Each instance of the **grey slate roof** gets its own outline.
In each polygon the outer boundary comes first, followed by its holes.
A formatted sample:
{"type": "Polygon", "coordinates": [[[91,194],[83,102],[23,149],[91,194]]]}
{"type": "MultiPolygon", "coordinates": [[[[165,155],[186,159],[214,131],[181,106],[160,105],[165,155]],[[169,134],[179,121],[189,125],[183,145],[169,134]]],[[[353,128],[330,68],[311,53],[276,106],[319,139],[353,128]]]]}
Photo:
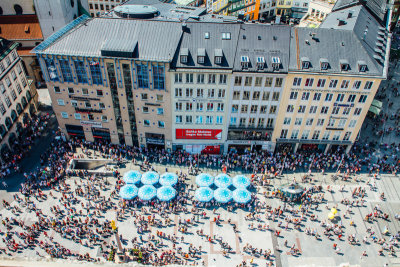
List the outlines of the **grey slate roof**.
{"type": "Polygon", "coordinates": [[[333,8],[332,7],[332,12],[334,12],[338,10],[352,6],[359,4],[360,1],[358,0],[337,0],[333,8]]]}
{"type": "Polygon", "coordinates": [[[179,50],[174,59],[171,67],[184,68],[216,68],[231,69],[233,68],[237,42],[240,26],[240,24],[207,23],[202,23],[195,22],[191,23],[186,23],[187,29],[184,33],[179,50]],[[221,64],[215,64],[214,59],[215,53],[215,49],[222,49],[223,56],[221,64]],[[206,54],[204,64],[197,63],[197,58],[199,51],[201,54],[204,49],[206,54]],[[230,40],[222,40],[222,33],[226,32],[228,32],[232,35],[230,40]],[[188,54],[188,63],[181,63],[180,57],[182,54],[184,55],[188,54]],[[209,34],[209,39],[204,38],[207,31],[209,34]]]}
{"type": "Polygon", "coordinates": [[[242,24],[241,27],[235,58],[234,71],[265,72],[273,72],[271,61],[272,61],[272,57],[279,57],[281,64],[280,70],[275,72],[288,72],[289,56],[290,28],[289,26],[274,25],[274,26],[269,25],[251,24],[242,24]],[[256,65],[257,57],[264,57],[265,62],[264,69],[258,70],[256,65]],[[247,56],[249,60],[248,68],[242,70],[241,61],[241,56],[247,56]]]}
{"type": "Polygon", "coordinates": [[[347,30],[352,32],[357,37],[359,42],[367,53],[370,59],[374,59],[378,57],[378,60],[373,60],[378,70],[381,69],[383,64],[386,48],[388,33],[385,29],[363,5],[359,5],[340,10],[340,11],[330,13],[325,20],[320,26],[320,28],[326,29],[347,30]],[[343,20],[346,24],[339,25],[339,20],[343,20]],[[350,18],[348,13],[352,14],[350,18]],[[380,52],[377,52],[378,48],[380,52]]]}
{"type": "Polygon", "coordinates": [[[85,25],[80,25],[68,33],[46,49],[41,53],[50,54],[57,54],[77,56],[100,57],[102,48],[108,51],[121,51],[126,52],[130,49],[136,47],[136,58],[142,60],[165,61],[171,61],[178,45],[182,32],[180,23],[144,20],[136,20],[101,18],[90,19],[85,25]]]}
{"type": "Polygon", "coordinates": [[[365,75],[371,75],[382,76],[383,68],[373,59],[370,56],[366,50],[362,48],[360,41],[352,31],[346,30],[338,30],[323,28],[312,29],[306,28],[294,28],[291,33],[290,52],[290,62],[289,71],[297,71],[321,73],[333,73],[365,75]],[[308,69],[302,69],[302,58],[308,57],[310,65],[308,69]],[[359,72],[359,67],[360,61],[365,61],[367,68],[367,72],[359,72]],[[342,71],[340,67],[340,63],[348,63],[350,68],[346,71],[342,71]],[[321,61],[329,62],[328,70],[321,70],[321,61]],[[310,34],[314,34],[314,40],[312,37],[310,34]]]}

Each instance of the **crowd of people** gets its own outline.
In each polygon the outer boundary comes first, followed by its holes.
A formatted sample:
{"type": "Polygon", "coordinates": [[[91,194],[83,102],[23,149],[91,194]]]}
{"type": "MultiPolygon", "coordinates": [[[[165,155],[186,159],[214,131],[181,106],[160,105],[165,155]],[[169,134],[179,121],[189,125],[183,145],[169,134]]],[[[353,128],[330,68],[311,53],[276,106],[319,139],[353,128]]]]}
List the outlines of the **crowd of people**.
{"type": "Polygon", "coordinates": [[[9,144],[12,146],[12,150],[3,151],[2,159],[0,162],[0,179],[6,177],[12,173],[21,171],[20,163],[23,158],[29,154],[31,147],[40,136],[47,125],[50,115],[48,114],[43,114],[41,115],[33,115],[30,119],[25,121],[25,123],[20,130],[22,132],[18,136],[13,144],[9,144]]]}
{"type": "MultiPolygon", "coordinates": [[[[222,218],[217,211],[220,206],[229,211],[241,209],[247,212],[248,227],[253,230],[268,231],[278,236],[295,231],[304,230],[306,234],[318,239],[325,238],[335,241],[335,253],[344,253],[338,244],[347,240],[350,244],[359,244],[361,239],[350,234],[343,225],[343,221],[336,222],[319,218],[315,211],[323,204],[329,209],[324,193],[334,190],[329,187],[311,185],[313,173],[334,173],[344,179],[350,179],[362,172],[372,174],[368,184],[371,190],[376,190],[376,181],[381,173],[397,174],[399,166],[397,155],[399,146],[395,145],[388,150],[386,155],[373,162],[373,150],[368,143],[354,145],[350,153],[346,154],[340,150],[325,154],[306,151],[296,153],[278,152],[274,154],[265,151],[240,154],[233,152],[223,155],[192,155],[182,151],[173,152],[105,143],[83,141],[78,139],[58,140],[52,142],[49,148],[40,156],[40,165],[36,170],[23,173],[25,180],[13,203],[3,202],[3,206],[12,212],[13,216],[2,218],[4,248],[0,248],[0,252],[12,256],[22,250],[37,247],[41,248],[38,256],[48,255],[54,258],[71,258],[88,261],[115,260],[115,252],[123,249],[125,259],[137,260],[145,264],[161,265],[172,264],[204,264],[204,249],[194,244],[186,245],[185,238],[186,233],[196,234],[205,241],[220,246],[224,256],[234,253],[232,245],[218,236],[206,232],[199,225],[207,221],[214,221],[217,225],[224,221],[237,233],[237,225],[228,218],[222,218]],[[118,195],[119,189],[124,183],[117,168],[114,173],[117,178],[97,177],[88,173],[66,172],[68,164],[72,158],[85,156],[109,158],[119,163],[132,163],[146,169],[153,169],[155,165],[168,167],[180,166],[182,170],[178,173],[177,197],[168,203],[155,200],[144,203],[136,199],[131,201],[121,200],[118,195]],[[245,205],[234,204],[202,203],[194,199],[194,186],[190,182],[189,169],[213,169],[218,172],[225,168],[227,172],[241,172],[251,174],[253,187],[252,201],[245,205]],[[295,204],[278,201],[279,205],[274,207],[268,199],[280,197],[277,188],[273,186],[273,179],[283,174],[294,174],[300,171],[308,173],[307,178],[301,177],[301,181],[307,184],[299,209],[295,204]],[[109,212],[114,212],[116,222],[132,218],[137,232],[130,242],[120,232],[110,227],[109,212]],[[56,234],[67,240],[89,248],[100,246],[101,255],[93,255],[72,249],[54,239],[56,234]],[[25,212],[33,212],[35,219],[33,224],[26,224],[21,214],[25,212]],[[39,208],[39,202],[56,199],[57,205],[39,208]],[[306,222],[320,222],[323,231],[308,227],[306,222]],[[264,194],[257,194],[258,184],[268,189],[264,194]],[[165,232],[168,227],[176,228],[173,234],[165,232]],[[121,247],[120,242],[132,249],[128,250],[121,247]]],[[[252,244],[245,244],[243,251],[251,257],[264,258],[269,266],[274,266],[275,254],[286,248],[291,255],[301,255],[302,251],[295,244],[290,245],[286,239],[284,248],[267,249],[257,248],[252,244]]],[[[380,246],[378,254],[394,253],[399,241],[399,233],[388,233],[381,239],[370,229],[362,239],[364,243],[373,242],[380,246]]],[[[363,207],[368,192],[361,188],[352,193],[352,199],[343,199],[340,204],[348,216],[354,207],[363,207]]],[[[393,219],[377,205],[373,212],[365,216],[365,221],[399,219],[398,213],[393,219]]],[[[38,137],[47,117],[39,117],[33,121],[32,130],[38,137]]],[[[6,163],[15,169],[18,164],[18,160],[6,163]]],[[[295,174],[292,183],[298,183],[295,174]]],[[[2,178],[8,174],[3,172],[2,178]]]]}

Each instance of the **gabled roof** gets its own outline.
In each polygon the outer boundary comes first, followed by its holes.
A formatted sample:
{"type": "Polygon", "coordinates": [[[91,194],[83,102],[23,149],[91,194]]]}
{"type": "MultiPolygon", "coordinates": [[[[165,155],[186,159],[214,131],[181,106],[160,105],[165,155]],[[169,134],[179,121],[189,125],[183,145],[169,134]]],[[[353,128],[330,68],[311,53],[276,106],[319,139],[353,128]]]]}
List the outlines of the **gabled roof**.
{"type": "Polygon", "coordinates": [[[383,67],[374,60],[363,47],[355,34],[349,30],[339,30],[323,28],[312,29],[306,28],[294,28],[291,33],[290,52],[290,62],[289,71],[299,71],[319,73],[333,73],[365,75],[382,76],[383,71],[383,67]],[[301,58],[308,57],[310,63],[308,69],[303,69],[301,58]],[[359,69],[360,60],[363,60],[367,66],[367,72],[360,72],[359,69]],[[329,66],[327,70],[321,70],[321,62],[328,62],[329,66]],[[349,68],[346,72],[341,70],[341,64],[349,63],[349,68]]]}
{"type": "Polygon", "coordinates": [[[289,63],[289,53],[290,31],[290,26],[271,25],[243,24],[241,28],[238,41],[238,45],[235,56],[234,71],[266,72],[274,72],[272,66],[272,57],[278,57],[281,63],[280,70],[275,72],[287,72],[289,63]],[[249,59],[248,68],[242,70],[241,61],[241,57],[246,55],[249,59]],[[264,69],[257,69],[257,57],[263,57],[265,61],[264,69]]]}
{"type": "Polygon", "coordinates": [[[384,62],[387,43],[388,33],[380,22],[362,5],[358,5],[340,10],[329,14],[325,20],[319,27],[325,29],[346,30],[351,31],[357,38],[362,47],[367,53],[370,59],[374,59],[374,62],[378,69],[380,69],[384,62]]]}
{"type": "Polygon", "coordinates": [[[141,60],[164,61],[171,61],[178,45],[182,32],[180,23],[159,21],[116,19],[104,18],[95,18],[79,25],[74,29],[68,32],[58,40],[40,52],[46,54],[56,54],[76,56],[99,57],[102,55],[102,49],[108,49],[107,51],[125,51],[136,48],[135,58],[141,60]]]}
{"type": "Polygon", "coordinates": [[[0,16],[0,37],[6,38],[6,39],[19,41],[28,40],[43,40],[43,36],[38,19],[36,15],[12,15],[10,16],[0,16]]]}
{"type": "Polygon", "coordinates": [[[199,23],[196,22],[192,23],[186,23],[186,29],[183,35],[180,47],[172,64],[172,67],[181,68],[216,68],[231,69],[233,68],[237,42],[240,26],[239,24],[204,23],[199,23]],[[215,64],[215,55],[216,49],[221,49],[223,55],[221,64],[215,64]],[[205,59],[204,63],[198,63],[197,56],[202,56],[205,50],[205,59]],[[182,55],[188,55],[188,59],[187,63],[182,63],[180,56],[182,55]],[[230,40],[223,40],[222,37],[223,33],[230,33],[230,40]],[[204,35],[208,32],[208,38],[204,35]]]}

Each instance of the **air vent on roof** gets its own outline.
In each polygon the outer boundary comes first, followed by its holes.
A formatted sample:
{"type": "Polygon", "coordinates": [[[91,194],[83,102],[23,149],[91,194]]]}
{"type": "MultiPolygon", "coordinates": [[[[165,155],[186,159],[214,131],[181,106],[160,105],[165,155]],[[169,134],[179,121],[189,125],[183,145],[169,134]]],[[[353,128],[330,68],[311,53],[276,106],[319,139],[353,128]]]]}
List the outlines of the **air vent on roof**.
{"type": "Polygon", "coordinates": [[[352,10],[350,10],[348,14],[347,18],[352,18],[353,14],[354,11],[352,10]]]}
{"type": "Polygon", "coordinates": [[[246,37],[247,36],[243,35],[243,39],[246,39],[246,37]]]}
{"type": "Polygon", "coordinates": [[[342,44],[340,45],[345,46],[345,43],[343,42],[340,43],[342,44]]]}
{"type": "Polygon", "coordinates": [[[345,20],[341,19],[339,19],[338,24],[338,26],[342,26],[347,24],[347,22],[345,20]]]}
{"type": "Polygon", "coordinates": [[[309,40],[305,40],[305,42],[307,45],[311,45],[310,44],[309,40]]]}
{"type": "Polygon", "coordinates": [[[258,40],[261,40],[261,36],[258,36],[258,40]]]}
{"type": "Polygon", "coordinates": [[[25,25],[24,31],[26,32],[24,33],[29,33],[30,31],[30,26],[29,25],[25,25]]]}

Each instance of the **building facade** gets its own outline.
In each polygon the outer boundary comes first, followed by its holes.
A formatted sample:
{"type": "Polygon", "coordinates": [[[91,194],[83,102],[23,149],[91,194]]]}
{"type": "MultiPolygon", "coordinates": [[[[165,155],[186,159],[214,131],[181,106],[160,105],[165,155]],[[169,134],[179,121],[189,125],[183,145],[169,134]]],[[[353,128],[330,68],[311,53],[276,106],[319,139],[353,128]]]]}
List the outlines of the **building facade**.
{"type": "Polygon", "coordinates": [[[0,38],[0,112],[0,160],[5,160],[7,156],[17,143],[16,142],[18,137],[21,133],[25,124],[30,120],[31,115],[35,113],[37,108],[37,94],[35,89],[27,79],[22,63],[22,61],[17,52],[18,43],[13,42],[5,39],[0,38]]]}
{"type": "MultiPolygon", "coordinates": [[[[50,38],[35,49],[47,82],[53,103],[53,107],[61,129],[65,135],[78,137],[91,141],[107,140],[118,144],[165,147],[167,143],[171,144],[171,121],[170,82],[166,73],[183,29],[179,27],[171,27],[175,23],[167,22],[101,19],[92,20],[88,18],[79,22],[87,25],[86,31],[73,31],[69,33],[69,40],[59,41],[50,38]],[[115,32],[110,29],[118,26],[126,31],[115,32]],[[80,45],[82,38],[91,38],[90,42],[80,45]],[[129,31],[130,27],[136,27],[137,31],[129,31]],[[164,40],[170,40],[169,45],[164,45],[164,40]],[[115,21],[122,24],[116,26],[115,21]],[[159,48],[154,47],[158,42],[159,48]]],[[[76,21],[67,26],[71,30],[78,25],[76,21]]]]}
{"type": "Polygon", "coordinates": [[[210,13],[240,17],[247,21],[258,20],[259,16],[260,6],[261,0],[241,0],[237,1],[223,0],[207,0],[207,12],[210,13]]]}
{"type": "Polygon", "coordinates": [[[254,149],[274,151],[275,146],[272,141],[272,136],[279,110],[283,87],[285,83],[288,70],[289,58],[289,45],[290,27],[284,26],[280,26],[266,27],[262,25],[242,25],[238,41],[238,46],[236,50],[235,61],[229,95],[229,118],[227,144],[225,152],[234,149],[241,152],[254,149]]]}
{"type": "Polygon", "coordinates": [[[390,34],[362,5],[330,13],[318,29],[301,28],[278,25],[208,22],[171,22],[152,20],[140,20],[80,17],[64,29],[61,39],[54,35],[34,49],[50,89],[51,97],[60,126],[65,135],[83,138],[90,141],[106,139],[114,143],[171,149],[181,149],[191,153],[219,153],[231,151],[262,150],[275,151],[303,149],[325,151],[342,148],[348,150],[355,141],[381,80],[386,78],[390,43],[390,34]]]}
{"type": "Polygon", "coordinates": [[[288,75],[281,104],[281,110],[273,138],[280,150],[292,150],[303,149],[325,151],[342,148],[348,152],[357,138],[363,122],[381,81],[385,79],[390,46],[390,37],[384,27],[377,22],[363,6],[354,6],[337,14],[332,12],[318,29],[296,28],[291,32],[293,40],[290,45],[291,56],[288,75]],[[323,51],[337,51],[334,55],[323,51]],[[359,41],[362,46],[352,46],[359,41]],[[348,16],[343,17],[343,12],[348,16]],[[340,20],[347,18],[345,22],[340,20]]]}
{"type": "Polygon", "coordinates": [[[331,11],[334,6],[335,2],[334,0],[311,0],[309,3],[307,14],[302,18],[300,22],[299,27],[304,27],[317,28],[331,11]]]}
{"type": "Polygon", "coordinates": [[[89,10],[91,16],[94,17],[99,17],[103,15],[109,11],[110,10],[124,2],[126,2],[122,0],[88,0],[89,10]]]}

